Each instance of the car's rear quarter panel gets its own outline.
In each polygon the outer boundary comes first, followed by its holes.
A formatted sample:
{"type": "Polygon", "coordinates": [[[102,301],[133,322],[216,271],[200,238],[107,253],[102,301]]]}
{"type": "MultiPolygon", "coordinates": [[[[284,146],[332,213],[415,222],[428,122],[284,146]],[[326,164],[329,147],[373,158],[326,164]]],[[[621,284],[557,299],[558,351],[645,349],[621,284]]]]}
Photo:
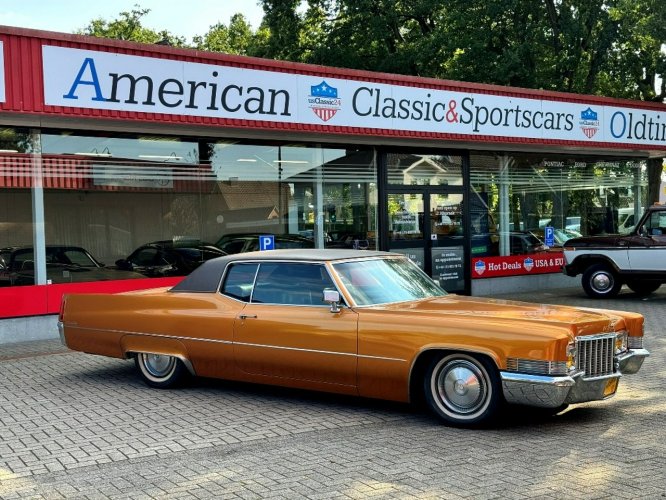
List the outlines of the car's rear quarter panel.
{"type": "Polygon", "coordinates": [[[191,361],[198,375],[209,376],[229,376],[233,368],[232,356],[233,322],[242,305],[214,293],[170,293],[165,290],[111,295],[94,294],[66,296],[63,320],[66,343],[69,348],[93,354],[122,358],[133,352],[149,352],[178,355],[191,361]]]}

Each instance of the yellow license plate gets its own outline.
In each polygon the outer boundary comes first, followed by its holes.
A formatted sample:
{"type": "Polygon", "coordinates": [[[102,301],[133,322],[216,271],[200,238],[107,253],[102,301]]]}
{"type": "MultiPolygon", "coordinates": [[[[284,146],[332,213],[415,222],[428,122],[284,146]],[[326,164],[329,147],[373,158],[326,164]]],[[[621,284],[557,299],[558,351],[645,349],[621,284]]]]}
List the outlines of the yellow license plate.
{"type": "Polygon", "coordinates": [[[606,385],[604,391],[604,397],[607,397],[612,395],[616,392],[618,384],[618,378],[612,378],[614,379],[609,379],[606,383],[606,385]]]}

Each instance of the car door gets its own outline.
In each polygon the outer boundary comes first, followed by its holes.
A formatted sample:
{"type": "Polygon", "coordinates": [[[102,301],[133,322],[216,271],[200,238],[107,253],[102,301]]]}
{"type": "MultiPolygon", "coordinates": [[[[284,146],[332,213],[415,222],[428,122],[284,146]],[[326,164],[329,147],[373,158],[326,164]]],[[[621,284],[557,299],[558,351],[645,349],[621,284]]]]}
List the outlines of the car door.
{"type": "Polygon", "coordinates": [[[640,271],[666,271],[666,210],[663,211],[655,211],[651,213],[646,217],[635,235],[630,238],[630,243],[629,262],[631,270],[640,271]]]}
{"type": "Polygon", "coordinates": [[[314,263],[274,262],[262,262],[259,267],[250,301],[236,319],[234,327],[234,354],[238,370],[254,377],[274,379],[274,383],[309,388],[331,390],[331,385],[339,392],[355,392],[357,360],[357,313],[344,306],[339,312],[333,313],[329,304],[323,303],[323,289],[335,287],[324,264],[314,263]]]}

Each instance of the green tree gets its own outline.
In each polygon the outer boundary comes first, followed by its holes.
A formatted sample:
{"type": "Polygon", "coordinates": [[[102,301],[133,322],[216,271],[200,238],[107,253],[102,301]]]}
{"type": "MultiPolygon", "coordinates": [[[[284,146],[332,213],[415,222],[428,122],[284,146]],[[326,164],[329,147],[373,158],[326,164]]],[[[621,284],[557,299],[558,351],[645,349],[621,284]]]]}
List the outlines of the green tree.
{"type": "Polygon", "coordinates": [[[139,5],[135,5],[135,8],[130,11],[124,11],[119,14],[120,18],[110,21],[100,18],[92,20],[86,27],[81,30],[77,31],[78,34],[145,43],[159,43],[172,46],[181,47],[187,47],[184,37],[177,36],[172,34],[167,30],[157,31],[143,27],[141,23],[141,19],[150,12],[150,9],[142,9],[139,5]]]}
{"type": "Polygon", "coordinates": [[[254,45],[254,34],[250,25],[242,14],[235,14],[231,19],[228,26],[223,23],[218,23],[210,27],[209,31],[204,36],[195,36],[193,40],[196,49],[240,55],[250,55],[251,52],[255,52],[254,45]]]}
{"type": "Polygon", "coordinates": [[[660,101],[666,97],[666,83],[655,90],[658,75],[666,73],[666,56],[662,48],[666,41],[666,2],[660,0],[487,0],[480,2],[457,0],[308,0],[305,11],[300,0],[262,0],[265,13],[263,26],[269,31],[268,42],[263,48],[264,57],[404,74],[571,92],[660,101]]]}
{"type": "Polygon", "coordinates": [[[303,50],[301,46],[302,42],[301,37],[308,37],[310,34],[308,30],[309,26],[305,26],[300,16],[296,10],[299,6],[301,0],[263,0],[264,18],[262,24],[266,30],[267,36],[257,55],[277,59],[296,61],[303,60],[302,54],[303,50]]]}

